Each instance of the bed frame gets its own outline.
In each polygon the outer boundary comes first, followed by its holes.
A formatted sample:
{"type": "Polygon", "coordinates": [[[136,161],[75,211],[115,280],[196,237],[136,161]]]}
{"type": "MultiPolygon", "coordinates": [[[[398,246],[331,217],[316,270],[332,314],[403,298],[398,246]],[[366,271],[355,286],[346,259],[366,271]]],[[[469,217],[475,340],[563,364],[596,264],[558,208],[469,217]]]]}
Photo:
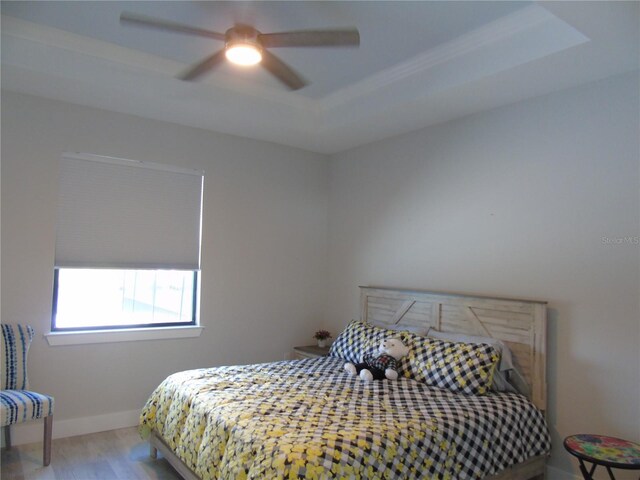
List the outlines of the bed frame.
{"type": "MultiPolygon", "coordinates": [[[[511,350],[517,367],[522,372],[530,387],[529,399],[542,411],[546,411],[546,302],[542,301],[489,297],[452,293],[398,289],[394,288],[361,286],[361,321],[380,326],[401,326],[430,327],[438,331],[490,337],[504,341],[511,350]]],[[[505,470],[499,474],[488,477],[484,480],[507,480],[544,479],[546,456],[539,456],[505,470]]]]}
{"type": "MultiPolygon", "coordinates": [[[[504,341],[511,349],[515,362],[530,386],[530,399],[542,412],[546,411],[546,302],[542,301],[488,297],[455,293],[410,290],[384,287],[360,287],[361,297],[361,321],[380,326],[396,325],[400,326],[429,327],[439,331],[492,337],[504,341]]],[[[537,456],[483,480],[510,480],[545,479],[546,456],[537,456]]],[[[169,462],[185,480],[199,480],[198,476],[183,463],[153,431],[149,438],[152,457],[156,458],[158,449],[169,462]]]]}

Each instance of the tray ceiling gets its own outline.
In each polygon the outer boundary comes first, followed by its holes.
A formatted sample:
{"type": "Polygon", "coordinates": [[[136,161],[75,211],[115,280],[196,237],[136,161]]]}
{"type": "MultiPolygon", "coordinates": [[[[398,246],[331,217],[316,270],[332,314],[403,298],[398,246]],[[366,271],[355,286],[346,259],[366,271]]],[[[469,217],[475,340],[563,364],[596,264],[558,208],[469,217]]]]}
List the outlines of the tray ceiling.
{"type": "Polygon", "coordinates": [[[2,86],[6,89],[294,146],[323,153],[332,153],[436,123],[610,75],[638,69],[638,4],[634,2],[553,3],[509,2],[2,2],[2,86]],[[281,49],[276,53],[312,83],[297,92],[287,91],[261,69],[244,70],[226,65],[197,82],[182,82],[174,76],[187,66],[221,48],[220,42],[173,33],[121,25],[117,19],[123,9],[222,32],[235,22],[251,23],[264,32],[316,28],[357,26],[361,33],[360,49],[281,49]]]}

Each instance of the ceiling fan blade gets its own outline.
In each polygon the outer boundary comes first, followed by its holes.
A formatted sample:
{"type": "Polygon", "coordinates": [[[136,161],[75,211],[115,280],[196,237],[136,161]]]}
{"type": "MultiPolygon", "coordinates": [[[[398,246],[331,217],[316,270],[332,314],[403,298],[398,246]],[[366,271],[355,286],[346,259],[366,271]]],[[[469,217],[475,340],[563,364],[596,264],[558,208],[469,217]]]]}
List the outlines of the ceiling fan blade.
{"type": "Polygon", "coordinates": [[[223,49],[206,58],[202,61],[194,65],[184,72],[177,76],[179,79],[189,81],[193,80],[212,69],[225,60],[225,50],[223,49]]]}
{"type": "Polygon", "coordinates": [[[204,29],[197,28],[182,24],[170,21],[155,18],[140,14],[129,12],[122,12],[120,19],[121,22],[131,23],[150,28],[165,30],[211,38],[225,41],[225,34],[204,29]]]}
{"type": "Polygon", "coordinates": [[[360,42],[360,38],[359,31],[355,28],[347,28],[345,29],[323,30],[309,30],[262,34],[258,36],[259,41],[265,48],[286,47],[318,47],[327,46],[331,47],[348,46],[359,46],[360,42]]]}
{"type": "Polygon", "coordinates": [[[263,50],[262,54],[263,56],[261,64],[267,70],[292,90],[297,90],[309,84],[297,73],[290,67],[277,57],[266,50],[263,50]]]}

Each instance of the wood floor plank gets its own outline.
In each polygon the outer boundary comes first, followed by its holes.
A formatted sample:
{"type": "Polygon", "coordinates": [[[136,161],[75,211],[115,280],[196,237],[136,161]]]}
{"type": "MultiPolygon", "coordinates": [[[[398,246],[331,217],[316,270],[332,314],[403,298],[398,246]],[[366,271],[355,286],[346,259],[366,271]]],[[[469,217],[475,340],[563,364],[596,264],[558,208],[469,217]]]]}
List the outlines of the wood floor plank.
{"type": "Polygon", "coordinates": [[[179,476],[166,460],[160,457],[156,460],[150,458],[148,444],[139,438],[136,426],[112,431],[52,440],[52,462],[47,468],[42,466],[42,443],[15,446],[8,450],[2,450],[0,469],[0,477],[4,480],[90,480],[94,479],[133,480],[181,480],[179,476]]]}
{"type": "Polygon", "coordinates": [[[2,477],[9,476],[18,479],[23,477],[23,469],[21,460],[20,455],[20,450],[15,447],[9,450],[2,449],[2,453],[1,463],[2,477]]]}

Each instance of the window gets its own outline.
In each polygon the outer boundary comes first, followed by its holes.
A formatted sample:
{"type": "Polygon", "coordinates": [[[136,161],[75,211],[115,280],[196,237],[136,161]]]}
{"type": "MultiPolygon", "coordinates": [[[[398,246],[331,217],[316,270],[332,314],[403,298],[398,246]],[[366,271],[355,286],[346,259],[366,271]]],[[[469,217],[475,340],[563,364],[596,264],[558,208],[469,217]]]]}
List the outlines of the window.
{"type": "Polygon", "coordinates": [[[82,269],[60,268],[55,270],[54,280],[53,331],[135,327],[194,325],[196,309],[196,291],[197,273],[191,271],[161,270],[82,269]]]}
{"type": "Polygon", "coordinates": [[[116,329],[132,329],[197,325],[198,287],[199,282],[201,214],[203,178],[202,172],[151,163],[82,154],[64,154],[61,160],[53,294],[52,332],[65,332],[116,329]]]}

